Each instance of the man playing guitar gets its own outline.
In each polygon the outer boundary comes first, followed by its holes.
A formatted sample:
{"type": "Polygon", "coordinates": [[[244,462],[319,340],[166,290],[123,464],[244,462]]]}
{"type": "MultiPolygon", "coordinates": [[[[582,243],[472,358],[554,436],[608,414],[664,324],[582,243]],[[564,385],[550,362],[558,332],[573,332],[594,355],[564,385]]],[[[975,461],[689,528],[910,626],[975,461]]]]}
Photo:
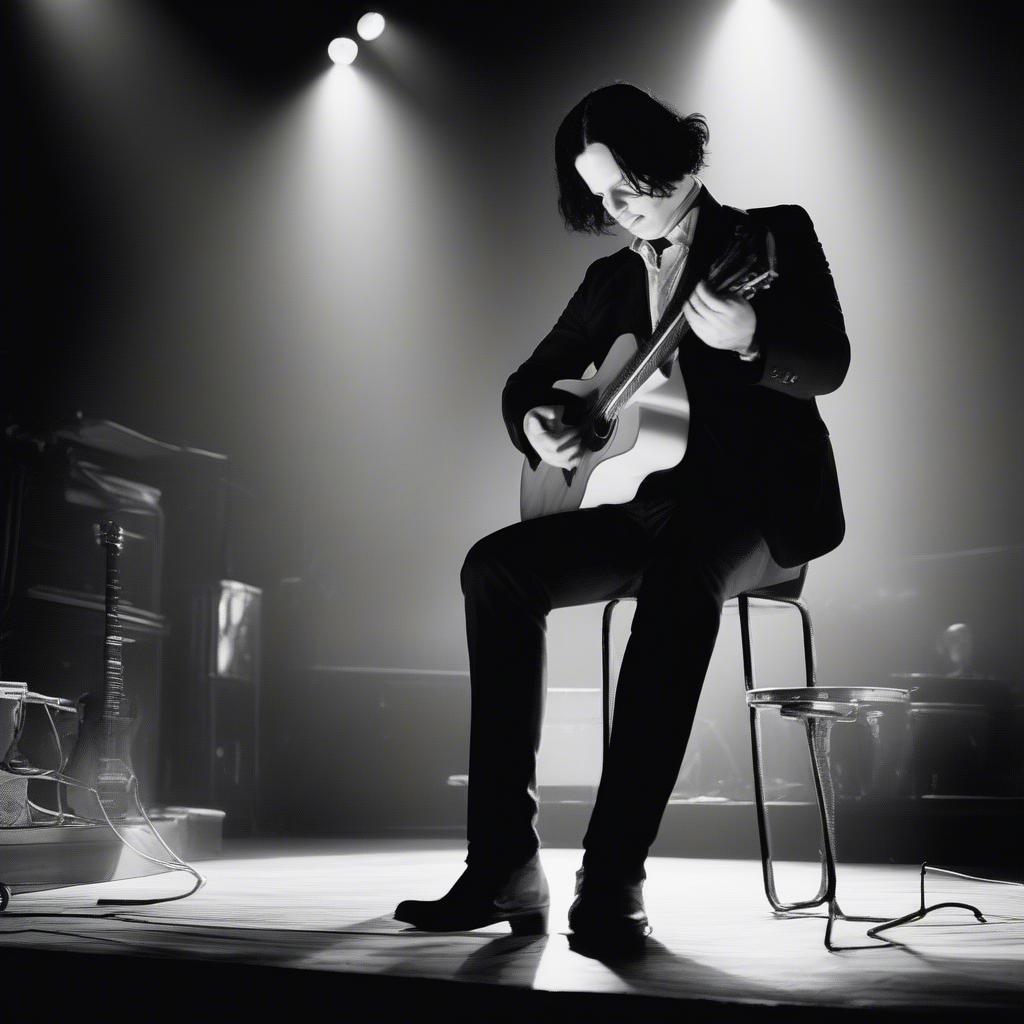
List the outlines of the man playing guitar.
{"type": "Polygon", "coordinates": [[[601,233],[618,224],[633,236],[630,245],[594,262],[551,331],[509,379],[502,395],[503,415],[512,440],[532,470],[554,467],[569,481],[591,447],[570,394],[554,385],[562,378],[586,378],[625,334],[649,340],[675,296],[687,333],[659,373],[680,379],[674,407],[686,445],[682,461],[647,474],[629,499],[537,515],[486,536],[472,547],[463,566],[472,696],[467,868],[449,892],[437,901],[403,901],[394,916],[426,930],[466,930],[508,920],[519,935],[547,930],[548,887],[537,853],[535,766],[543,712],[546,616],[550,609],[636,595],[637,606],[616,692],[612,732],[568,920],[577,938],[612,945],[631,943],[651,932],[642,897],[644,864],[678,773],[726,600],[739,593],[795,577],[805,562],[837,547],[846,529],[829,435],[814,400],[840,387],[849,365],[849,341],[828,264],[807,213],[797,205],[742,211],[720,205],[695,175],[702,166],[708,126],[698,114],[683,117],[637,87],[618,82],[590,93],[564,118],[555,139],[560,211],[570,230],[601,233]],[[716,291],[706,280],[710,268],[743,224],[771,237],[778,280],[752,299],[716,291]]]}

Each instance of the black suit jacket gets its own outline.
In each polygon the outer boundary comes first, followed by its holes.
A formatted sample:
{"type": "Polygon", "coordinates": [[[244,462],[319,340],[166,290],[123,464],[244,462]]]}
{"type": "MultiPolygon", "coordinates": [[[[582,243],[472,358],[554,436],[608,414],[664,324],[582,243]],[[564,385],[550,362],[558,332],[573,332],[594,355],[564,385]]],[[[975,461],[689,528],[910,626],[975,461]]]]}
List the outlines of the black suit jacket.
{"type": "MultiPolygon", "coordinates": [[[[681,344],[678,355],[690,402],[690,437],[681,467],[647,477],[639,493],[676,486],[692,450],[699,445],[712,455],[716,466],[733,475],[751,495],[757,520],[775,561],[785,567],[798,565],[837,547],[845,534],[845,523],[829,433],[817,410],[815,397],[838,389],[848,369],[850,352],[843,316],[828,264],[807,212],[800,206],[780,206],[742,211],[718,204],[706,189],[700,190],[697,229],[677,293],[687,296],[728,242],[737,221],[747,215],[770,229],[776,240],[778,280],[752,300],[757,318],[755,336],[761,355],[752,362],[741,361],[736,353],[715,350],[691,333],[681,344]]],[[[550,333],[508,380],[502,395],[502,413],[513,442],[535,467],[539,459],[522,430],[524,414],[538,404],[565,402],[566,396],[550,386],[560,377],[580,378],[591,362],[599,365],[617,337],[625,332],[647,339],[651,334],[646,266],[638,255],[625,248],[594,262],[550,333]]]]}

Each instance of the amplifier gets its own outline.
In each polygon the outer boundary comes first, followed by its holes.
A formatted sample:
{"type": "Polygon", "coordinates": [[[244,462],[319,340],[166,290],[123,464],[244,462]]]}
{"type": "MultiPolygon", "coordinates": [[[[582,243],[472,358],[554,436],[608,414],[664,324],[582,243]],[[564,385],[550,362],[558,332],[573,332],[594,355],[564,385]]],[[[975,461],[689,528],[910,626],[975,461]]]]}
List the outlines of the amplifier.
{"type": "Polygon", "coordinates": [[[18,568],[19,587],[43,586],[95,595],[102,601],[104,590],[104,549],[95,541],[94,524],[113,518],[125,529],[125,548],[120,577],[122,603],[157,612],[161,609],[161,565],[165,517],[161,508],[161,491],[156,487],[125,479],[71,452],[61,457],[50,455],[43,472],[28,473],[22,500],[21,521],[25,524],[18,568]]]}
{"type": "Polygon", "coordinates": [[[468,769],[470,693],[467,673],[316,666],[306,669],[296,669],[276,677],[264,705],[264,730],[267,767],[265,789],[268,818],[277,830],[295,833],[347,834],[412,829],[465,832],[465,788],[448,783],[452,776],[465,776],[468,769]]]}
{"type": "Polygon", "coordinates": [[[164,775],[166,792],[173,801],[225,810],[225,834],[246,834],[255,828],[257,779],[259,770],[258,724],[259,720],[261,644],[261,589],[240,582],[227,580],[189,588],[190,628],[187,663],[176,672],[175,685],[168,688],[165,710],[165,742],[164,775]]]}

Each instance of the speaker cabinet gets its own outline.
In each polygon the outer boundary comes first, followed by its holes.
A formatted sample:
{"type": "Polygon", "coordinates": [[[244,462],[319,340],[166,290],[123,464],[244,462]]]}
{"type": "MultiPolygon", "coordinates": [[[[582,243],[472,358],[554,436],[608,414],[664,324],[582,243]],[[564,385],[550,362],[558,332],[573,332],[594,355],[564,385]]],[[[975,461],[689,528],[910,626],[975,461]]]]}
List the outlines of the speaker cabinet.
{"type": "Polygon", "coordinates": [[[261,590],[234,580],[189,588],[190,640],[186,665],[168,688],[164,764],[166,788],[173,802],[217,808],[226,812],[225,834],[247,834],[255,829],[257,780],[259,771],[258,730],[260,691],[261,590]]]}

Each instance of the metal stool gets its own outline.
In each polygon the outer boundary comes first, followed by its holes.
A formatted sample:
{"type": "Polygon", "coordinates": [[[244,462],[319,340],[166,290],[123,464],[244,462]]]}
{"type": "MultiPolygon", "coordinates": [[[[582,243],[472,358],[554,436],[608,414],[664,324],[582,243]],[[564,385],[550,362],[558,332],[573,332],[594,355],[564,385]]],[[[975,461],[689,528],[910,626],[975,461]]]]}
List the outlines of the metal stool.
{"type": "MultiPolygon", "coordinates": [[[[775,912],[789,912],[829,904],[829,917],[826,933],[826,945],[829,949],[834,917],[842,915],[835,903],[836,878],[834,852],[834,795],[829,772],[824,785],[820,781],[809,720],[808,726],[823,835],[820,885],[817,894],[808,900],[786,903],[778,897],[771,854],[765,807],[760,736],[758,725],[758,704],[751,701],[752,693],[773,693],[782,691],[755,691],[750,625],[750,602],[790,606],[797,610],[801,619],[806,687],[787,692],[802,694],[816,692],[816,663],[812,622],[809,611],[801,596],[807,573],[807,563],[795,569],[792,578],[742,593],[735,598],[739,612],[745,689],[748,701],[755,802],[764,886],[767,900],[775,912]]],[[[604,752],[606,756],[610,744],[612,704],[610,631],[615,608],[623,600],[634,600],[634,596],[628,595],[605,604],[602,627],[602,711],[604,752]]],[[[831,731],[829,726],[814,726],[814,732],[819,742],[831,731]]],[[[906,702],[906,690],[901,692],[906,702]]]]}
{"type": "MultiPolygon", "coordinates": [[[[752,602],[794,608],[798,611],[801,619],[806,685],[813,688],[816,680],[816,665],[812,621],[808,610],[801,597],[807,574],[807,563],[793,569],[791,578],[745,592],[725,603],[727,608],[734,599],[739,612],[745,689],[749,692],[754,688],[754,677],[749,614],[752,602]]],[[[821,905],[826,899],[827,886],[825,882],[826,866],[822,865],[822,887],[814,900],[791,904],[784,904],[777,896],[771,860],[764,804],[759,736],[755,708],[749,711],[755,798],[765,892],[770,905],[777,911],[787,911],[821,905]]],[[[635,600],[635,595],[625,595],[607,603],[604,609],[602,625],[602,699],[603,749],[606,757],[610,743],[612,710],[611,657],[611,628],[614,610],[622,600],[635,600]]]]}
{"type": "Polygon", "coordinates": [[[828,912],[824,943],[828,950],[834,950],[831,940],[834,920],[885,922],[884,918],[845,915],[837,903],[835,816],[835,799],[830,760],[831,727],[837,722],[853,723],[863,716],[905,712],[909,704],[909,691],[890,688],[868,687],[813,687],[749,689],[745,698],[750,709],[758,819],[766,893],[774,910],[784,912],[811,908],[826,904],[828,912]],[[778,710],[782,717],[804,721],[822,830],[821,882],[817,894],[810,900],[785,904],[780,901],[776,892],[763,803],[757,712],[770,708],[778,710]]]}
{"type": "MultiPolygon", "coordinates": [[[[793,569],[793,577],[768,586],[745,592],[726,602],[726,608],[736,601],[740,618],[745,687],[749,692],[754,686],[749,618],[751,600],[795,607],[801,616],[804,651],[806,682],[809,687],[815,685],[816,669],[812,624],[809,612],[801,596],[807,573],[807,563],[793,569]]],[[[635,601],[635,592],[606,602],[602,622],[602,699],[603,749],[606,756],[610,743],[612,702],[611,671],[611,628],[614,610],[623,600],[635,601]]],[[[758,805],[761,806],[761,797],[758,789],[758,805]]],[[[755,778],[755,788],[760,784],[755,778]]],[[[755,720],[751,717],[752,728],[755,720]]]]}

